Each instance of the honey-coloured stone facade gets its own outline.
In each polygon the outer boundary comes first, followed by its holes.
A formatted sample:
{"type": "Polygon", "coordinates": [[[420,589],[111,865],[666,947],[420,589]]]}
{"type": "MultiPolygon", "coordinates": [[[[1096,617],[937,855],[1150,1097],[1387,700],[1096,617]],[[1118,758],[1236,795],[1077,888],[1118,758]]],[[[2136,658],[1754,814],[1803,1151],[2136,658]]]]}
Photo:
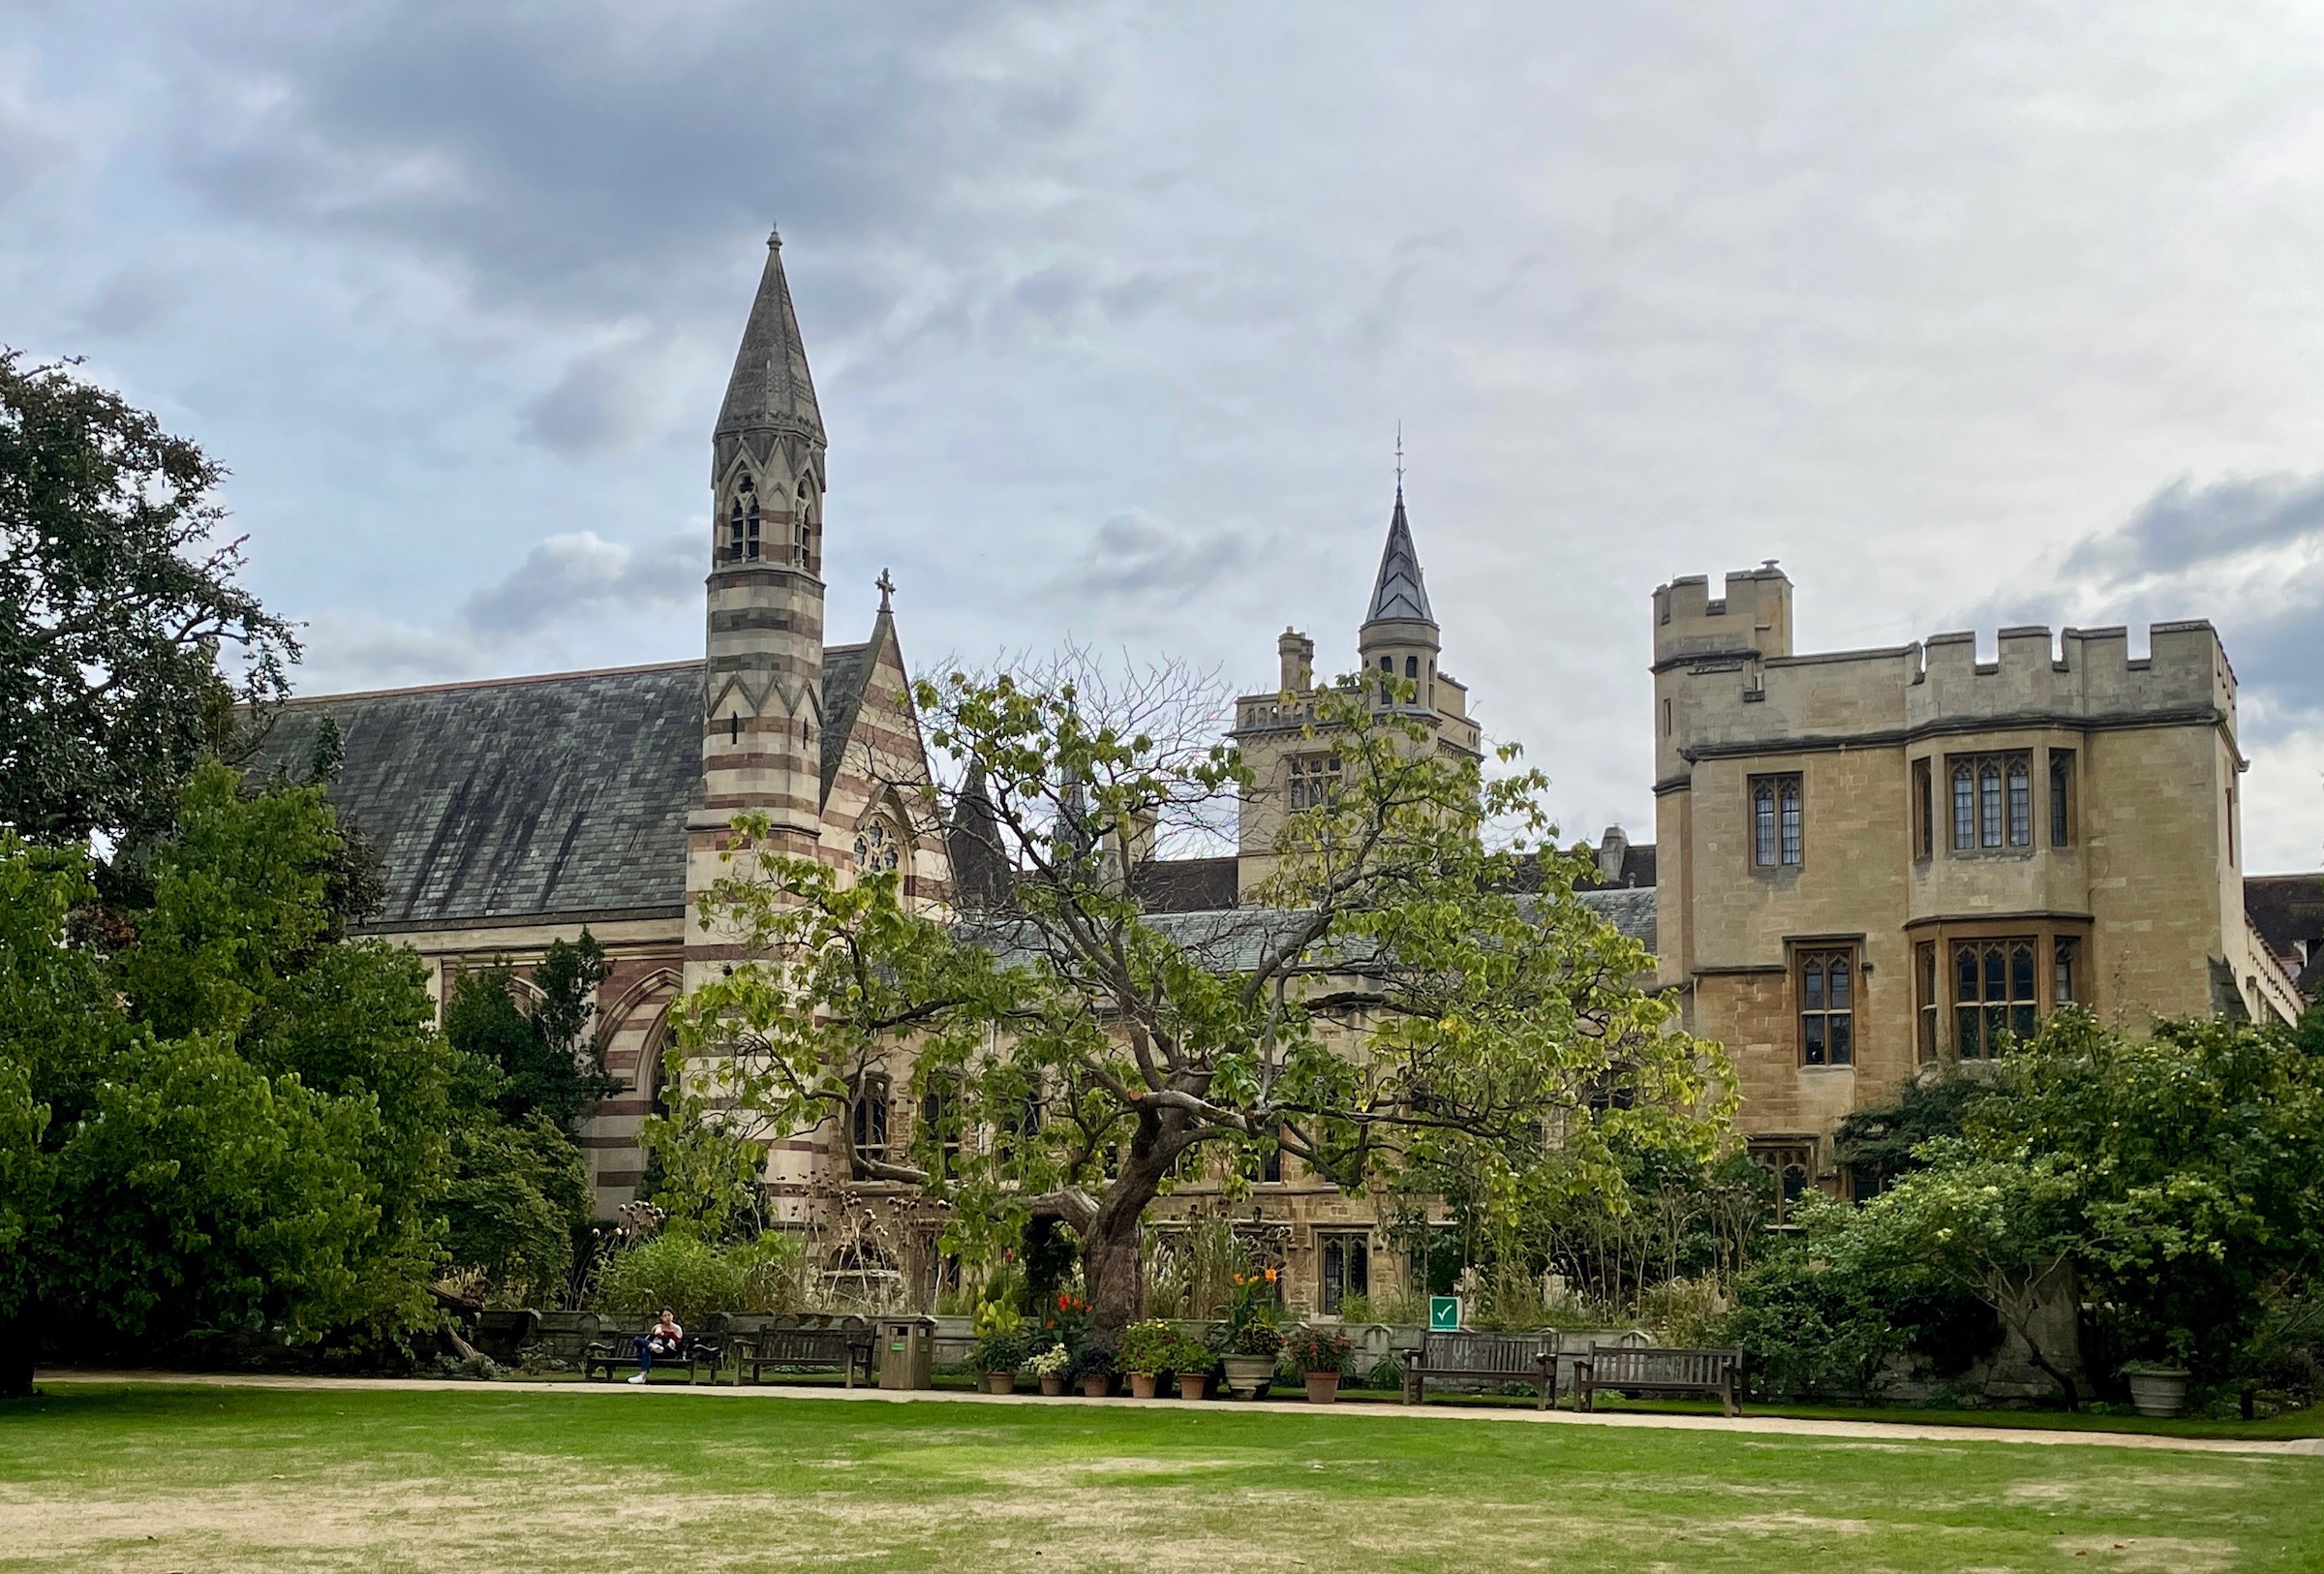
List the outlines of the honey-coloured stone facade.
{"type": "Polygon", "coordinates": [[[1837,1187],[1829,1137],[1848,1112],[1886,1102],[1925,1065],[1988,1059],[2067,1000],[2134,1034],[2160,1017],[2226,1009],[2288,1020],[2300,1010],[2297,989],[2244,915],[2235,677],[2214,627],[2204,621],[2155,625],[2148,656],[2131,658],[2125,629],[2003,629],[1995,661],[1978,661],[1973,635],[1954,633],[1881,650],[1794,654],[1791,581],[1771,564],[1728,576],[1718,599],[1702,577],[1678,578],[1653,592],[1659,986],[1681,991],[1687,1027],[1727,1046],[1740,1082],[1742,1130],[1767,1151],[1806,1152],[1808,1178],[1837,1187]]]}

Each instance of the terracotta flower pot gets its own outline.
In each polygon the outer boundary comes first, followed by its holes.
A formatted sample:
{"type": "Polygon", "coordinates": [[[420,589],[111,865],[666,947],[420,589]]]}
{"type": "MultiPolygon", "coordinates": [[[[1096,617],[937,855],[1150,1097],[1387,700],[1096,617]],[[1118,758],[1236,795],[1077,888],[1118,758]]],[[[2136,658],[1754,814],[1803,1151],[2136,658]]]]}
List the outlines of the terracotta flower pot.
{"type": "Polygon", "coordinates": [[[1130,1377],[1131,1389],[1133,1398],[1141,1400],[1150,1400],[1156,1397],[1158,1379],[1156,1373],[1131,1373],[1130,1377]]]}
{"type": "MultiPolygon", "coordinates": [[[[1086,1373],[1083,1379],[1083,1390],[1085,1397],[1091,1399],[1102,1399],[1108,1397],[1111,1387],[1111,1379],[1106,1373],[1086,1373]]],[[[1150,1389],[1151,1377],[1147,1380],[1150,1389]]]]}
{"type": "Polygon", "coordinates": [[[1046,1397],[1060,1397],[1064,1392],[1065,1379],[1062,1373],[1043,1373],[1040,1378],[1040,1392],[1046,1397]]]}
{"type": "Polygon", "coordinates": [[[1314,1404],[1335,1404],[1340,1380],[1340,1373],[1305,1373],[1304,1379],[1308,1402],[1314,1404]]]}
{"type": "Polygon", "coordinates": [[[1005,1395],[1014,1392],[1016,1373],[1011,1371],[986,1373],[985,1378],[987,1393],[994,1395],[1005,1395]]]}
{"type": "Polygon", "coordinates": [[[1179,1396],[1183,1400],[1200,1400],[1205,1398],[1209,1376],[1208,1372],[1181,1372],[1177,1374],[1179,1396]]]}

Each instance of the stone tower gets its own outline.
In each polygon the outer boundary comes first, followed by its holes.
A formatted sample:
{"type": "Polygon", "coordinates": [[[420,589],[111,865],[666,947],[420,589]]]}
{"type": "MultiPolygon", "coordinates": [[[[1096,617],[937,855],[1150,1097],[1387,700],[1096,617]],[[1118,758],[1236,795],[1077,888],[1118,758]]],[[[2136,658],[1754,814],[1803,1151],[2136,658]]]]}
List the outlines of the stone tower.
{"type": "Polygon", "coordinates": [[[1359,634],[1360,666],[1366,672],[1379,671],[1409,680],[1413,691],[1402,704],[1422,714],[1435,712],[1436,664],[1440,650],[1440,629],[1432,615],[1406,513],[1400,482],[1370,605],[1359,634]]]}
{"type": "MultiPolygon", "coordinates": [[[[1287,812],[1295,812],[1339,787],[1340,763],[1329,736],[1314,733],[1315,642],[1297,629],[1286,629],[1277,640],[1278,685],[1275,690],[1238,697],[1232,733],[1254,783],[1238,809],[1238,893],[1248,893],[1274,870],[1273,847],[1287,812]]],[[[1359,672],[1373,683],[1384,674],[1410,681],[1411,693],[1398,701],[1400,714],[1426,726],[1435,751],[1479,758],[1482,732],[1468,715],[1466,687],[1439,668],[1440,632],[1428,600],[1399,481],[1380,566],[1359,639],[1359,672]]]]}
{"type": "Polygon", "coordinates": [[[691,919],[698,896],[726,870],[718,859],[735,814],[754,810],[771,818],[778,847],[800,857],[816,856],[820,833],[824,583],[820,576],[826,439],[781,260],[780,235],[770,235],[767,259],[713,436],[713,525],[708,580],[702,783],[688,824],[688,917],[685,982],[688,990],[735,954],[724,936],[704,933],[691,919]]]}

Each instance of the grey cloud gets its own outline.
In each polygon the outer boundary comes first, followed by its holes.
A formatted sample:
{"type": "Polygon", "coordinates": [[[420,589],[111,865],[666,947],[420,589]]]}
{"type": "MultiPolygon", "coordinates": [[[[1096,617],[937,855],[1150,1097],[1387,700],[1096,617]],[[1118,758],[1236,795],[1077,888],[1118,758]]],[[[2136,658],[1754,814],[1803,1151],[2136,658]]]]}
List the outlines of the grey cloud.
{"type": "MultiPolygon", "coordinates": [[[[0,70],[0,204],[4,204],[69,159],[71,139],[39,109],[28,93],[0,70]]],[[[0,69],[8,64],[0,58],[0,69]]]]}
{"type": "Polygon", "coordinates": [[[149,263],[138,263],[120,270],[105,283],[82,310],[79,326],[86,332],[107,337],[132,337],[174,315],[185,302],[189,293],[184,278],[149,263]]]}
{"type": "Polygon", "coordinates": [[[634,549],[584,533],[552,537],[534,547],[521,566],[499,582],[473,593],[461,606],[458,623],[479,637],[500,638],[532,634],[579,614],[601,608],[674,604],[700,597],[703,569],[700,538],[692,533],[678,535],[645,548],[634,549]]]}
{"type": "Polygon", "coordinates": [[[524,407],[520,428],[529,439],[567,458],[577,460],[628,447],[641,437],[648,418],[657,369],[652,356],[631,341],[594,351],[575,357],[557,384],[524,407]]]}
{"type": "Polygon", "coordinates": [[[1055,583],[1055,592],[1068,602],[1101,600],[1179,604],[1242,570],[1248,559],[1248,547],[1240,538],[1225,534],[1191,535],[1142,509],[1133,509],[1105,520],[1081,559],[1055,583]]]}
{"type": "Polygon", "coordinates": [[[2286,474],[2232,478],[2202,486],[2184,477],[2154,494],[2122,529],[2084,542],[2064,561],[2064,573],[2121,582],[2149,574],[2167,574],[2249,550],[2324,539],[2324,473],[2307,477],[2286,474]]]}
{"type": "Polygon", "coordinates": [[[479,295],[498,304],[606,306],[708,282],[703,243],[778,219],[833,240],[891,227],[927,231],[942,218],[946,176],[967,181],[989,168],[998,139],[1055,134],[1088,111],[1072,52],[976,46],[1013,9],[997,4],[860,7],[834,2],[691,12],[685,27],[655,26],[611,2],[578,7],[549,35],[534,12],[445,2],[331,12],[326,19],[260,26],[209,48],[216,79],[185,103],[181,169],[209,201],[237,217],[367,236],[450,261],[479,295]]]}
{"type": "Polygon", "coordinates": [[[1997,594],[1967,614],[1968,625],[1982,630],[2012,624],[2128,624],[2135,643],[2152,622],[2205,616],[2217,625],[2263,735],[2275,736],[2324,717],[2324,474],[2282,473],[2254,478],[2229,478],[2202,485],[2185,477],[2157,490],[2120,526],[2071,544],[2042,589],[1997,594]]]}

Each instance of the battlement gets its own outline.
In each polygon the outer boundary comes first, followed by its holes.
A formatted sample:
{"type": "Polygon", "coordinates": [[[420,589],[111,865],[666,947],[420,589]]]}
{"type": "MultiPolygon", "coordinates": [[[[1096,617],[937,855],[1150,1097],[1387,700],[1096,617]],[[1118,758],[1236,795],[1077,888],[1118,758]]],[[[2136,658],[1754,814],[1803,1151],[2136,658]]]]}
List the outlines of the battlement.
{"type": "Polygon", "coordinates": [[[1765,658],[1789,656],[1792,642],[1791,583],[1771,559],[1756,570],[1726,574],[1721,598],[1710,598],[1707,576],[1679,576],[1655,590],[1655,664],[1705,657],[1751,654],[1765,658]]]}
{"type": "Polygon", "coordinates": [[[2149,630],[2150,654],[2132,658],[2126,627],[2052,630],[2043,625],[2000,629],[1995,661],[1978,661],[1973,633],[1963,632],[1930,635],[1923,643],[1909,707],[1914,721],[2037,712],[2081,716],[2125,716],[2209,709],[2234,715],[2236,680],[2215,628],[2205,619],[2155,624],[2149,630]]]}
{"type": "Polygon", "coordinates": [[[2213,625],[2203,620],[2158,623],[2150,628],[2150,654],[2132,658],[2126,628],[2001,628],[1993,660],[1980,660],[1973,633],[1945,633],[1895,647],[1790,654],[1790,582],[1770,565],[1726,577],[1727,597],[1714,601],[1702,576],[1677,578],[1655,591],[1657,781],[1683,776],[1690,760],[1711,754],[1893,739],[1966,728],[2224,722],[2234,731],[2235,676],[2213,625]]]}

